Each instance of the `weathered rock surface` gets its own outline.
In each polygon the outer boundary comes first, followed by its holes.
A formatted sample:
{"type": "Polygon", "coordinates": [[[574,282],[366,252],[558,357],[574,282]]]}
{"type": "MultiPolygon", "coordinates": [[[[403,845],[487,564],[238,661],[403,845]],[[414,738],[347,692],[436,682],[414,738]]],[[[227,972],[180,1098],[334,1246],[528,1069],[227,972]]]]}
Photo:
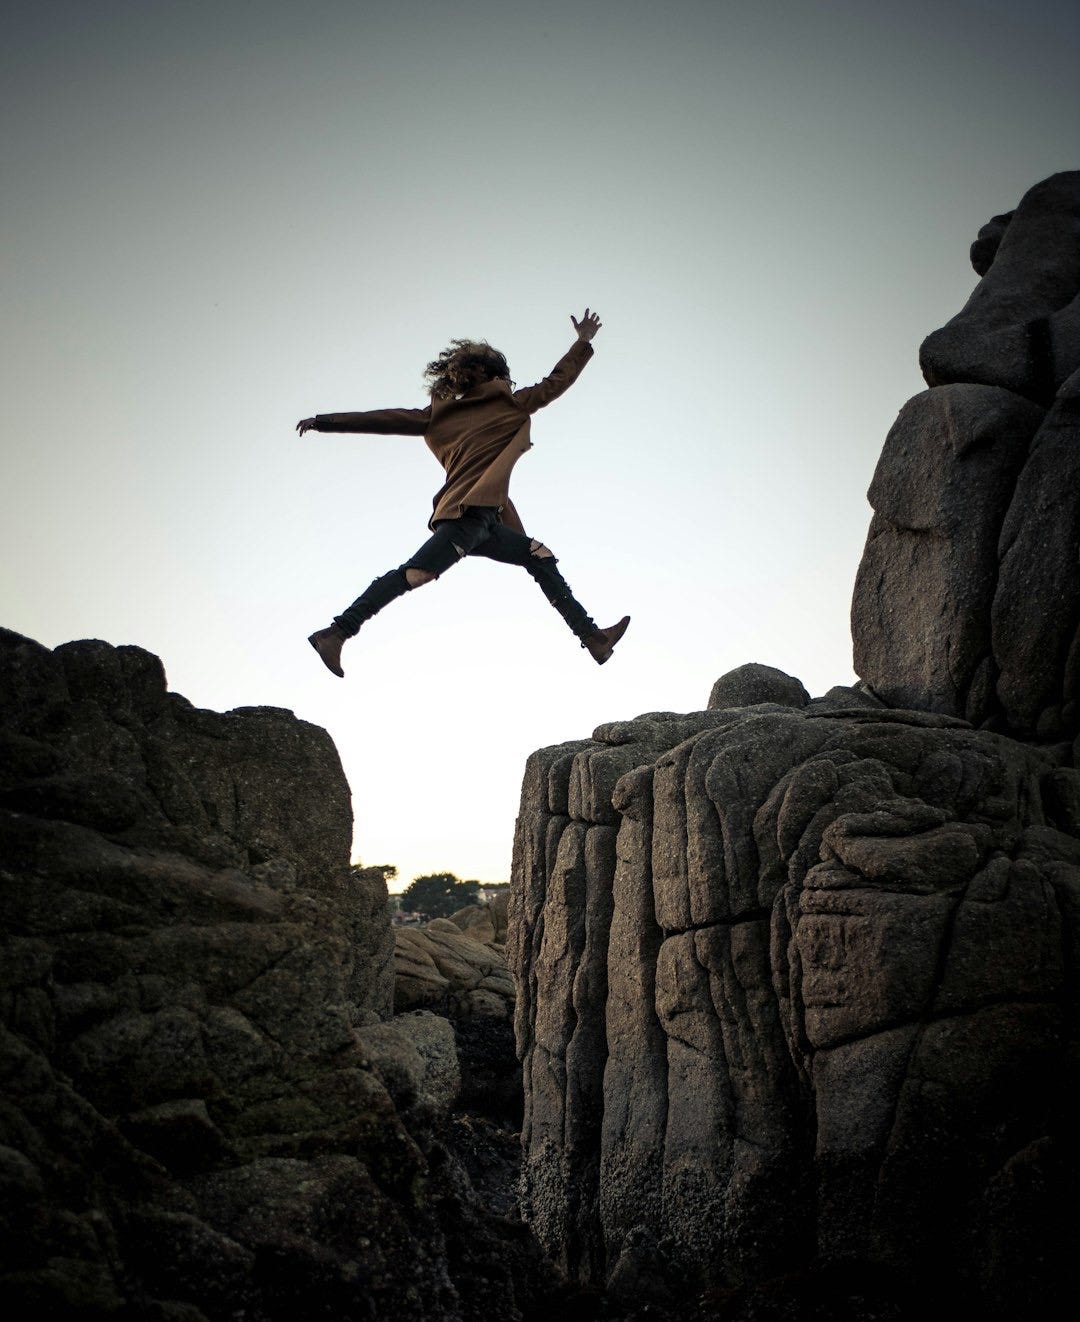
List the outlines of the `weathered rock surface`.
{"type": "Polygon", "coordinates": [[[985,274],[964,310],[922,345],[924,372],[932,388],[906,404],[887,440],[868,495],[875,511],[852,601],[855,670],[883,701],[963,717],[980,726],[1049,742],[1079,735],[1080,505],[1076,454],[1080,453],[1080,171],[1054,176],[1029,191],[1012,217],[994,217],[973,247],[973,261],[985,274]]]}
{"type": "Polygon", "coordinates": [[[487,903],[471,904],[450,915],[450,921],[476,940],[503,950],[505,946],[508,923],[509,892],[508,887],[487,903]]]}
{"type": "Polygon", "coordinates": [[[771,703],[800,708],[808,704],[811,698],[800,681],[773,667],[751,663],[739,667],[718,679],[714,685],[707,706],[707,710],[722,710],[771,703]]]}
{"type": "Polygon", "coordinates": [[[998,216],[985,227],[971,253],[982,278],[964,308],[944,327],[927,337],[920,349],[920,364],[929,386],[966,382],[997,386],[1047,405],[1065,380],[1080,368],[1080,170],[1056,174],[1030,189],[1007,220],[998,216]]]}
{"type": "Polygon", "coordinates": [[[991,615],[994,657],[998,671],[995,693],[1006,723],[1014,729],[1043,738],[1074,737],[1080,720],[1080,414],[1080,370],[1066,381],[1033,441],[1001,531],[999,577],[991,615]]]}
{"type": "Polygon", "coordinates": [[[64,1318],[291,1319],[301,1315],[435,1320],[518,1319],[518,1298],[542,1299],[550,1285],[522,1228],[482,1212],[462,1165],[442,1140],[461,1086],[454,1030],[446,1019],[422,1012],[391,1019],[393,943],[383,882],[350,869],[351,815],[348,788],[329,735],[279,709],[204,712],[167,690],[161,663],[143,650],[84,641],[49,650],[0,630],[0,1007],[0,1294],[10,1310],[64,1318]]]}
{"type": "Polygon", "coordinates": [[[479,1015],[509,1020],[513,1014],[515,990],[505,955],[508,895],[487,906],[470,905],[445,919],[434,919],[420,927],[400,927],[395,929],[394,973],[394,1002],[397,1012],[425,1007],[460,1021],[479,1015]]]}
{"type": "Polygon", "coordinates": [[[378,1074],[400,1114],[411,1118],[417,1111],[424,1120],[439,1120],[447,1116],[460,1094],[460,1070],[453,1028],[446,1018],[423,1011],[396,1016],[388,1022],[361,1027],[357,1032],[357,1039],[366,1058],[378,1074]]]}
{"type": "Polygon", "coordinates": [[[1029,448],[1045,417],[1045,409],[996,386],[952,385],[921,393],[905,405],[887,439],[868,494],[874,513],[855,590],[852,619],[856,669],[889,703],[966,717],[978,724],[996,711],[991,616],[998,584],[1000,537],[1029,448]]]}
{"type": "Polygon", "coordinates": [[[802,709],[769,705],[677,716],[656,714],[597,730],[592,739],[536,752],[527,765],[515,851],[510,947],[521,985],[516,1024],[525,1080],[523,1210],[550,1254],[570,1276],[661,1305],[705,1288],[734,1289],[807,1269],[880,1272],[893,1286],[938,1278],[968,1292],[973,1315],[999,1318],[1058,1305],[1071,1267],[1058,1199],[1078,1175],[1068,1113],[1076,1082],[1080,843],[1073,834],[1080,777],[1054,754],[940,715],[842,703],[840,694],[802,709]],[[1029,1262],[1019,1244],[1041,1246],[1029,1262]]]}

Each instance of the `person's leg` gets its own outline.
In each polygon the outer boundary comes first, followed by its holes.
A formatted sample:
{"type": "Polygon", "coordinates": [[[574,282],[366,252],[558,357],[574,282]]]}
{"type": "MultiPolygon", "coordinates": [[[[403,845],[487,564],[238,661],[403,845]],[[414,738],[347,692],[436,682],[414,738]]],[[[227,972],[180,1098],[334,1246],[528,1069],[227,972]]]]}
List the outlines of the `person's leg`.
{"type": "Polygon", "coordinates": [[[624,634],[629,623],[629,616],[625,616],[614,625],[601,630],[576,599],[557,566],[557,559],[548,547],[539,541],[497,523],[488,539],[477,546],[471,553],[505,563],[521,565],[539,585],[549,601],[597,663],[603,664],[611,657],[615,645],[624,634]]]}
{"type": "Polygon", "coordinates": [[[455,564],[477,544],[486,539],[497,520],[496,511],[484,508],[467,510],[461,519],[440,521],[433,534],[410,559],[397,568],[375,579],[351,605],[335,617],[332,625],[311,635],[309,640],[331,672],[341,677],[340,654],[344,642],[358,632],[361,626],[387,605],[410,590],[432,581],[455,564]]]}
{"type": "Polygon", "coordinates": [[[494,511],[470,510],[460,519],[440,521],[433,534],[412,557],[396,569],[374,580],[360,597],[334,619],[347,637],[354,636],[362,625],[386,605],[411,590],[436,579],[488,536],[495,517],[494,511]]]}
{"type": "Polygon", "coordinates": [[[548,547],[539,541],[498,524],[486,540],[469,553],[505,563],[522,566],[540,587],[549,602],[565,621],[571,630],[582,642],[598,632],[597,626],[583,606],[576,600],[569,585],[558,568],[557,559],[548,547]]]}

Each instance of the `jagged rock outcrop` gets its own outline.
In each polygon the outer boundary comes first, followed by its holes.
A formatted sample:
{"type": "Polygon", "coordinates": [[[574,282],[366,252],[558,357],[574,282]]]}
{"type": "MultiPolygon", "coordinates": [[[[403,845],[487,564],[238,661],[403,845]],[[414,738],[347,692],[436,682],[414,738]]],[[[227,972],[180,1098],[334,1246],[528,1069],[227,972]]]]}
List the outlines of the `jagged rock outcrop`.
{"type": "Polygon", "coordinates": [[[681,1317],[694,1295],[732,1317],[909,1317],[933,1298],[985,1319],[1063,1316],[1071,1301],[1080,1163],[1070,1108],[1080,1082],[1080,797],[1075,641],[1080,614],[1078,373],[1072,327],[1080,281],[1080,173],[1054,177],[981,233],[972,257],[986,273],[981,294],[922,350],[930,390],[907,404],[888,439],[870,492],[875,511],[852,610],[858,684],[809,701],[800,683],[765,666],[745,666],[716,682],[706,712],[650,714],[534,754],[526,768],[516,839],[508,949],[519,981],[516,1028],[525,1086],[522,1211],[561,1270],[655,1316],[681,1317]]]}
{"type": "Polygon", "coordinates": [[[802,1264],[856,1260],[920,1279],[963,1280],[991,1317],[1027,1296],[1050,1299],[1061,1284],[1065,1244],[1057,1200],[1077,1171],[1067,1111],[1076,1080],[1080,843],[1074,836],[1080,777],[1052,754],[935,714],[892,710],[837,692],[800,710],[772,704],[685,716],[654,715],[597,730],[593,739],[534,753],[527,768],[516,847],[512,947],[522,978],[517,1026],[525,1076],[524,1209],[548,1251],[571,1277],[595,1283],[639,1280],[645,1243],[655,1286],[670,1293],[777,1277],[802,1264]],[[1037,1270],[1024,1263],[1034,1239],[1041,1244],[1037,1270]]]}
{"type": "Polygon", "coordinates": [[[0,1294],[11,1311],[64,1318],[291,1319],[301,1315],[424,1320],[518,1319],[518,1298],[542,1299],[550,1284],[524,1230],[484,1212],[444,1137],[462,1087],[455,1031],[446,1019],[422,1011],[391,1018],[393,942],[383,881],[348,868],[352,821],[348,788],[329,735],[279,709],[203,712],[167,689],[160,661],[142,649],[86,641],[49,649],[0,630],[0,1008],[0,1245],[0,1294]]]}
{"type": "Polygon", "coordinates": [[[516,993],[505,955],[508,896],[500,896],[490,905],[470,905],[445,919],[434,919],[419,927],[395,928],[394,975],[394,1003],[397,1011],[426,1008],[463,1020],[478,1016],[511,1019],[516,993]]]}
{"type": "Polygon", "coordinates": [[[971,251],[972,263],[981,279],[964,308],[943,327],[929,335],[920,348],[920,365],[929,386],[969,382],[998,387],[1048,405],[1066,380],[1080,368],[1080,171],[1058,173],[1030,189],[1012,213],[995,217],[981,231],[971,251]]]}
{"type": "Polygon", "coordinates": [[[972,261],[983,275],[965,309],[922,345],[921,362],[930,389],[905,404],[885,444],[869,493],[874,512],[851,606],[855,670],[887,702],[965,718],[977,725],[1047,741],[1075,737],[1080,730],[1080,521],[1076,499],[1080,445],[1080,171],[1056,175],[1030,190],[1014,213],[995,218],[972,247],[972,261]]]}

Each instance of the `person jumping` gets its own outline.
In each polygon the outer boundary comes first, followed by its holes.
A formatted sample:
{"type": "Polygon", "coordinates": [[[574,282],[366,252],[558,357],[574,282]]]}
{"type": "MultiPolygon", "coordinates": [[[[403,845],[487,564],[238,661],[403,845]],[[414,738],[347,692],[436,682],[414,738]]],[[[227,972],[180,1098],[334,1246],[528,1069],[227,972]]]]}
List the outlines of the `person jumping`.
{"type": "Polygon", "coordinates": [[[601,630],[574,597],[550,549],[526,533],[507,492],[514,463],[530,448],[530,416],[568,390],[593,354],[591,342],[602,323],[587,307],[580,322],[571,315],[577,339],[548,376],[530,388],[514,389],[504,355],[486,343],[456,338],[424,371],[432,401],[426,409],[403,408],[319,415],[298,422],[297,431],[421,435],[446,472],[446,481],[434,497],[430,537],[407,562],[376,579],[332,624],[310,635],[309,641],[331,673],[344,678],[340,660],[342,645],[382,608],[407,592],[434,580],[465,556],[473,555],[524,567],[594,659],[603,665],[628,626],[629,616],[601,630]]]}

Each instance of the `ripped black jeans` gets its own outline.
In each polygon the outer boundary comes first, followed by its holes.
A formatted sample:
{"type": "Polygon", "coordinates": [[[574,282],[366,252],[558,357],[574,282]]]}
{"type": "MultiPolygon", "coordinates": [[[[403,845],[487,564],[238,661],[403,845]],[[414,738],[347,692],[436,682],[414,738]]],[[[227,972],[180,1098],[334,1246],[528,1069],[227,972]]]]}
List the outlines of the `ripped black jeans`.
{"type": "Polygon", "coordinates": [[[542,544],[499,523],[497,510],[490,507],[468,507],[460,518],[436,522],[433,534],[407,562],[372,582],[362,595],[333,620],[347,636],[354,636],[361,626],[386,605],[411,589],[406,574],[407,569],[422,570],[436,578],[467,555],[482,556],[503,563],[524,567],[575,635],[582,640],[597,631],[597,626],[577,600],[557,567],[557,560],[542,544]]]}

